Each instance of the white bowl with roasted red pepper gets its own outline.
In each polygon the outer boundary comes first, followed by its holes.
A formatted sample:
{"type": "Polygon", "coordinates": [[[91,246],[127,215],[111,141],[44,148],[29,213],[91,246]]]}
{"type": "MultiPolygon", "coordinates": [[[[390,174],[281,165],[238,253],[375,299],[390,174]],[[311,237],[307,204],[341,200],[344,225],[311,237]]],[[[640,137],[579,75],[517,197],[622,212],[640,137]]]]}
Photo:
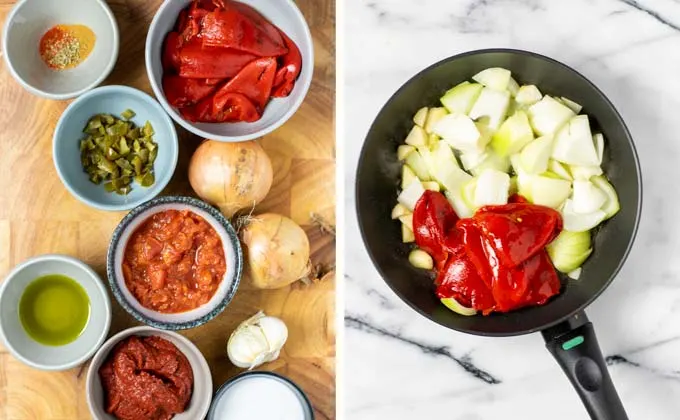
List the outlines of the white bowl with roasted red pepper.
{"type": "MultiPolygon", "coordinates": [[[[152,22],[147,35],[145,57],[148,76],[155,95],[166,111],[176,122],[189,131],[201,137],[226,142],[236,142],[257,139],[277,129],[292,117],[304,101],[311,84],[314,68],[314,48],[312,36],[305,18],[293,0],[243,0],[239,2],[263,17],[276,27],[297,45],[301,58],[300,70],[292,90],[286,97],[271,97],[262,110],[259,119],[249,122],[198,122],[186,117],[187,112],[172,105],[173,100],[165,89],[164,78],[168,65],[164,66],[163,58],[166,41],[169,34],[176,31],[180,14],[192,4],[194,0],[166,0],[158,10],[152,22]]],[[[223,74],[216,78],[222,80],[217,86],[219,92],[225,87],[225,83],[236,78],[232,75],[223,74]]],[[[287,67],[284,56],[278,58],[277,72],[287,67]]],[[[231,0],[215,0],[213,4],[229,4],[231,0]]],[[[258,58],[264,58],[263,54],[255,54],[258,58]]]]}

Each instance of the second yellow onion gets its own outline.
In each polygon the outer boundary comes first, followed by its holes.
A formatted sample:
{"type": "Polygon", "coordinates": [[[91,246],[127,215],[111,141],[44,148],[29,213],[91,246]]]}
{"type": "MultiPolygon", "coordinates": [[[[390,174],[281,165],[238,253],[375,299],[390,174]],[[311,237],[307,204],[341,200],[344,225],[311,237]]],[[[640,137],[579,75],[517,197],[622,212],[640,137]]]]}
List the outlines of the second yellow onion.
{"type": "Polygon", "coordinates": [[[310,274],[310,246],[308,238],[304,230],[291,219],[277,214],[268,213],[251,217],[241,232],[241,240],[245,247],[250,277],[255,287],[262,289],[272,289],[284,287],[296,281],[304,279],[310,274]]]}

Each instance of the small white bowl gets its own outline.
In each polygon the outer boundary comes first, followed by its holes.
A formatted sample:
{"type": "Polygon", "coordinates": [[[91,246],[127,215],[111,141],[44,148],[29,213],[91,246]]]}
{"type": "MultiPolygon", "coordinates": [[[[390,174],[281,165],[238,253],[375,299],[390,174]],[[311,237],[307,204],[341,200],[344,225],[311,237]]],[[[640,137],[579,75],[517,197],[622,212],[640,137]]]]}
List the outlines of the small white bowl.
{"type": "Polygon", "coordinates": [[[194,380],[192,396],[186,411],[174,416],[172,420],[192,420],[203,419],[209,411],[213,393],[211,371],[204,356],[196,346],[188,339],[174,332],[158,330],[150,327],[140,326],[124,330],[107,340],[95,355],[89,367],[86,382],[86,396],[91,415],[96,420],[116,420],[116,418],[105,411],[104,392],[98,372],[111,351],[118,343],[130,336],[158,336],[171,342],[186,356],[192,368],[194,380]]]}
{"type": "Polygon", "coordinates": [[[114,15],[104,0],[63,0],[55,1],[33,0],[21,0],[13,8],[6,20],[3,32],[2,48],[10,73],[24,88],[33,94],[49,99],[62,100],[73,98],[101,84],[111,72],[117,60],[119,49],[119,31],[114,15]],[[51,70],[41,59],[39,52],[40,39],[49,29],[58,24],[80,24],[88,26],[96,35],[95,46],[89,57],[76,68],[60,71],[51,70]]]}
{"type": "Polygon", "coordinates": [[[157,12],[151,24],[146,41],[145,59],[148,76],[155,95],[163,107],[176,122],[189,131],[201,137],[224,142],[237,142],[251,140],[261,137],[275,130],[287,121],[300,107],[311,85],[314,67],[314,48],[311,33],[303,15],[293,0],[241,0],[251,6],[284,32],[297,44],[302,56],[302,69],[291,95],[285,98],[272,98],[266,107],[261,119],[252,123],[241,122],[237,123],[194,123],[184,119],[176,109],[169,104],[165,97],[162,84],[163,71],[161,58],[164,42],[167,35],[174,27],[180,11],[189,5],[192,0],[165,0],[157,12]]]}
{"type": "Polygon", "coordinates": [[[102,280],[89,266],[74,258],[61,255],[44,255],[32,258],[15,267],[8,275],[0,288],[0,337],[12,355],[25,364],[38,369],[51,371],[66,370],[81,364],[90,358],[104,341],[108,333],[111,320],[111,309],[109,296],[102,280]],[[84,330],[76,340],[68,344],[60,346],[49,346],[39,343],[28,336],[20,322],[18,311],[19,302],[27,286],[37,278],[51,274],[60,274],[71,278],[83,287],[90,301],[90,317],[84,330]]]}
{"type": "Polygon", "coordinates": [[[113,294],[123,308],[137,320],[153,327],[166,330],[177,330],[195,328],[211,320],[221,313],[229,304],[236,292],[242,275],[243,259],[242,250],[237,235],[229,221],[215,208],[200,200],[191,197],[173,196],[162,196],[138,206],[125,216],[113,233],[107,256],[107,275],[113,294]],[[155,214],[167,210],[188,210],[202,217],[217,233],[221,240],[225,256],[226,272],[217,290],[211,299],[203,305],[189,311],[178,313],[163,313],[145,307],[135,298],[126,285],[122,270],[122,263],[126,247],[131,236],[142,223],[155,214]]]}

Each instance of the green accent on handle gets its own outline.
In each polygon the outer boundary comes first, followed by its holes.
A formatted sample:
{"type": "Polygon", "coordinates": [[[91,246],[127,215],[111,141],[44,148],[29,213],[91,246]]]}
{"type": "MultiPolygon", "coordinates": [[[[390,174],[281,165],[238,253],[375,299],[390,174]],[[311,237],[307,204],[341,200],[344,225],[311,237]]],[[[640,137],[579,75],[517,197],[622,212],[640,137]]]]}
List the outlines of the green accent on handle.
{"type": "Polygon", "coordinates": [[[584,342],[584,337],[582,336],[577,336],[563,343],[562,346],[563,350],[567,351],[575,347],[576,347],[584,342]]]}

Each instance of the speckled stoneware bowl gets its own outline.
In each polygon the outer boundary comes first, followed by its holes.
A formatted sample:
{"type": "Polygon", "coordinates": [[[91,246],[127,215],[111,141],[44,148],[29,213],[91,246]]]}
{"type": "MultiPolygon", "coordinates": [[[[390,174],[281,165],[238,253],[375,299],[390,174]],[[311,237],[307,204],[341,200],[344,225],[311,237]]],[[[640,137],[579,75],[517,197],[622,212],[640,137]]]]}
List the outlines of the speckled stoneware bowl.
{"type": "Polygon", "coordinates": [[[213,319],[225,309],[235,294],[242,274],[243,260],[242,250],[236,233],[230,223],[217,209],[198,199],[179,196],[163,196],[145,203],[135,208],[126,215],[115,230],[108,250],[107,263],[107,275],[113,294],[124,309],[139,321],[157,328],[169,330],[179,330],[197,327],[213,319]],[[213,227],[218,234],[223,245],[227,268],[225,275],[216,292],[209,302],[195,309],[186,312],[169,314],[156,311],[143,307],[127,288],[122,271],[122,263],[124,252],[130,237],[142,223],[154,214],[167,210],[188,210],[200,216],[213,227]]]}
{"type": "Polygon", "coordinates": [[[209,365],[200,350],[188,339],[176,333],[169,331],[162,331],[146,326],[140,326],[123,330],[112,337],[103,344],[93,358],[88,369],[86,381],[86,396],[91,415],[96,420],[115,420],[117,418],[105,412],[105,403],[104,392],[99,374],[99,370],[115,346],[125,339],[131,336],[157,336],[169,341],[177,347],[187,358],[191,366],[194,378],[191,400],[184,412],[173,416],[173,420],[190,420],[203,419],[208,411],[211,403],[212,395],[212,379],[209,365]]]}

